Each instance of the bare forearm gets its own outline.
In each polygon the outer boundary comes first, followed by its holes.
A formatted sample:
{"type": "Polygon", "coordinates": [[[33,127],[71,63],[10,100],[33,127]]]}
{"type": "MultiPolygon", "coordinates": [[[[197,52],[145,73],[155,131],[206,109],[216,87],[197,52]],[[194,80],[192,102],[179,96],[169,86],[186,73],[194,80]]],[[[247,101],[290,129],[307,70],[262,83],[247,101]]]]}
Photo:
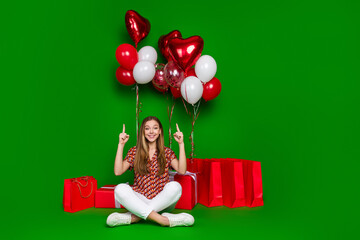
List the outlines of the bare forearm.
{"type": "Polygon", "coordinates": [[[124,145],[119,143],[118,146],[116,157],[115,159],[114,170],[115,175],[121,175],[123,172],[123,153],[124,145]]]}
{"type": "Polygon", "coordinates": [[[187,169],[187,164],[186,159],[185,148],[184,143],[180,143],[179,146],[179,165],[178,172],[182,174],[185,174],[187,169]]]}
{"type": "Polygon", "coordinates": [[[178,124],[176,124],[177,131],[174,135],[175,140],[179,143],[179,160],[174,162],[174,167],[178,173],[183,174],[185,174],[187,169],[186,156],[185,152],[185,148],[183,138],[183,134],[180,130],[178,126],[178,124]]]}

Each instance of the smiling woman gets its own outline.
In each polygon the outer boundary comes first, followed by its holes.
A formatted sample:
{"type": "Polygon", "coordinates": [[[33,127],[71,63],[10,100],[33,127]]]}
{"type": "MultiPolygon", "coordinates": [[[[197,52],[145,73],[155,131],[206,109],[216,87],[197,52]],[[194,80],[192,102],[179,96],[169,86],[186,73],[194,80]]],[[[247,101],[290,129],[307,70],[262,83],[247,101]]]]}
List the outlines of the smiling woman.
{"type": "Polygon", "coordinates": [[[176,182],[169,182],[169,169],[171,167],[181,174],[186,173],[186,160],[185,149],[183,139],[183,134],[176,123],[177,131],[174,135],[175,140],[179,143],[179,160],[176,158],[175,153],[171,149],[164,146],[164,138],[162,125],[158,118],[150,116],[143,120],[140,130],[137,145],[131,148],[123,161],[123,151],[125,143],[128,141],[129,137],[125,132],[125,125],[123,125],[123,131],[119,137],[119,144],[116,156],[114,169],[115,175],[122,175],[127,169],[134,170],[134,184],[130,186],[126,184],[119,184],[115,189],[115,199],[130,212],[120,214],[116,212],[109,215],[107,219],[107,224],[112,227],[122,225],[126,225],[140,221],[141,219],[154,221],[163,226],[168,226],[172,227],[179,226],[190,226],[194,224],[194,219],[191,215],[186,213],[174,214],[167,213],[174,208],[182,193],[181,185],[176,182]],[[161,216],[158,212],[162,212],[161,216]]]}

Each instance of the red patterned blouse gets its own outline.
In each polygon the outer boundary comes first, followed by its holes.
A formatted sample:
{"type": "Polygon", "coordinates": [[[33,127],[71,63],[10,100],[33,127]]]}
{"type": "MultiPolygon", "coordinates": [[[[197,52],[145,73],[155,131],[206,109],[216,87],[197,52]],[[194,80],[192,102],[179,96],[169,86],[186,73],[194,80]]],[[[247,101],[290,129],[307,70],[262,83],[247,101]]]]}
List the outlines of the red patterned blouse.
{"type": "MultiPolygon", "coordinates": [[[[171,161],[177,158],[175,154],[169,147],[165,147],[165,155],[166,161],[165,170],[163,174],[159,176],[157,175],[159,170],[158,167],[157,149],[155,152],[151,160],[148,160],[148,164],[147,166],[150,173],[146,175],[141,175],[134,171],[134,184],[131,186],[133,190],[145,196],[149,199],[153,198],[162,191],[164,187],[169,181],[169,170],[171,166],[171,161]]],[[[130,162],[130,170],[134,169],[134,163],[136,151],[136,145],[135,147],[130,148],[124,160],[130,162]]]]}

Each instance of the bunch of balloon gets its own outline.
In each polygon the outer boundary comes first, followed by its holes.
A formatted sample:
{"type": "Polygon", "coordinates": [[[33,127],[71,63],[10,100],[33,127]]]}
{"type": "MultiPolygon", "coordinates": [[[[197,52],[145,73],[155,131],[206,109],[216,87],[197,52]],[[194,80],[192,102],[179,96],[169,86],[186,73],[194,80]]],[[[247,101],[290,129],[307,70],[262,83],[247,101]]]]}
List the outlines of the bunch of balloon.
{"type": "Polygon", "coordinates": [[[135,87],[136,89],[136,132],[138,136],[139,122],[139,116],[141,104],[139,100],[139,89],[138,84],[144,84],[150,81],[154,76],[155,72],[155,68],[154,64],[157,58],[157,52],[151,47],[147,46],[142,48],[138,53],[136,49],[139,42],[143,40],[148,34],[150,30],[150,22],[134,10],[128,10],[125,15],[125,24],[130,37],[135,42],[135,47],[129,44],[121,44],[116,50],[116,58],[120,65],[116,72],[116,77],[119,82],[124,85],[129,86],[137,83],[135,87]]]}
{"type": "Polygon", "coordinates": [[[201,96],[206,102],[215,98],[220,94],[221,90],[221,84],[219,80],[214,77],[217,70],[217,66],[216,62],[213,57],[207,55],[203,55],[197,60],[195,64],[195,68],[191,68],[189,71],[188,76],[183,82],[181,86],[181,93],[184,99],[189,103],[193,105],[192,122],[192,130],[190,138],[192,144],[191,161],[194,156],[194,126],[199,114],[199,109],[201,101],[201,96]]]}
{"type": "MultiPolygon", "coordinates": [[[[120,45],[116,50],[115,56],[117,60],[121,66],[117,68],[116,74],[117,80],[122,84],[128,86],[135,84],[136,82],[133,75],[133,70],[139,59],[137,51],[135,47],[129,44],[125,43],[120,45]]],[[[150,24],[148,20],[144,18],[139,14],[136,11],[130,10],[125,13],[125,24],[128,32],[131,38],[134,42],[136,47],[139,42],[147,36],[150,30],[150,24]]]]}
{"type": "MultiPolygon", "coordinates": [[[[134,80],[138,83],[136,86],[137,95],[137,99],[139,95],[139,91],[138,84],[147,84],[148,83],[154,78],[156,72],[155,65],[155,64],[157,60],[157,53],[155,49],[153,47],[149,46],[145,46],[139,50],[138,55],[139,61],[135,66],[133,70],[134,80]]],[[[136,121],[136,125],[137,133],[138,135],[139,123],[139,113],[141,112],[140,108],[139,101],[137,100],[136,121]]]]}
{"type": "MultiPolygon", "coordinates": [[[[185,108],[188,113],[184,99],[188,102],[193,105],[195,112],[198,112],[199,106],[194,107],[194,104],[201,98],[202,92],[202,83],[197,78],[193,79],[189,79],[191,68],[196,62],[200,58],[204,43],[203,39],[199,36],[194,36],[184,39],[182,38],[182,34],[177,29],[165,35],[161,36],[159,40],[159,48],[164,56],[168,61],[164,69],[165,78],[171,88],[172,95],[178,97],[183,96],[182,100],[185,108]],[[193,89],[189,90],[188,96],[187,100],[182,93],[182,86],[185,81],[189,81],[187,85],[195,83],[197,92],[192,92],[193,89]],[[200,92],[200,98],[196,97],[200,92]],[[197,82],[191,81],[192,80],[198,80],[197,82]]],[[[190,138],[192,146],[191,158],[193,157],[194,153],[193,130],[190,138]]],[[[193,127],[196,120],[194,116],[199,114],[193,114],[192,125],[193,127]]],[[[169,134],[171,137],[171,127],[169,130],[169,134]]],[[[171,126],[171,120],[169,125],[171,126]]],[[[169,117],[170,121],[171,117],[169,117]]]]}
{"type": "MultiPolygon", "coordinates": [[[[160,37],[158,41],[158,45],[159,49],[164,57],[167,61],[166,65],[162,64],[160,72],[161,74],[161,78],[155,77],[153,81],[153,84],[156,89],[164,93],[170,88],[172,103],[168,105],[167,110],[169,122],[169,146],[171,149],[172,139],[172,131],[171,122],[174,109],[176,101],[175,100],[181,96],[180,88],[181,84],[185,77],[184,71],[175,63],[173,61],[171,57],[169,52],[169,48],[168,44],[170,40],[174,38],[181,37],[180,31],[176,30],[160,37]]],[[[168,99],[166,95],[167,101],[168,99]]]]}
{"type": "Polygon", "coordinates": [[[191,104],[193,108],[192,112],[188,111],[184,101],[184,105],[187,112],[191,117],[192,131],[190,135],[190,139],[192,147],[190,158],[194,157],[195,144],[194,146],[194,129],[195,123],[199,115],[199,109],[202,97],[207,101],[212,100],[218,96],[221,90],[221,83],[215,76],[217,69],[215,59],[208,55],[201,56],[204,44],[203,39],[199,36],[194,36],[184,39],[182,37],[180,31],[175,30],[159,38],[159,47],[163,55],[169,61],[165,67],[165,78],[170,86],[175,89],[179,89],[183,100],[191,104]],[[195,69],[191,67],[195,65],[195,69]]]}

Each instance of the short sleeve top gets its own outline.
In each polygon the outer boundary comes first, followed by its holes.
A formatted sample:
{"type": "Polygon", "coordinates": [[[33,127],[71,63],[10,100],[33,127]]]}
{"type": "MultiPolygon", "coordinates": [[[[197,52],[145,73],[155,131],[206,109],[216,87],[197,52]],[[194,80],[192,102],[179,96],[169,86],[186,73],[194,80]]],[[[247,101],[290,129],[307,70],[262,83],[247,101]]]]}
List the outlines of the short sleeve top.
{"type": "MultiPolygon", "coordinates": [[[[158,153],[156,149],[152,159],[148,160],[148,165],[147,165],[149,172],[147,175],[141,175],[134,171],[134,184],[131,186],[133,190],[143,195],[149,199],[153,198],[162,191],[164,187],[169,181],[169,170],[171,166],[171,161],[177,158],[175,154],[169,147],[165,147],[165,155],[166,161],[165,170],[163,174],[158,176],[159,167],[158,169],[158,153]]],[[[134,169],[134,163],[136,151],[136,145],[135,147],[130,148],[124,160],[130,163],[130,170],[134,169]]]]}

